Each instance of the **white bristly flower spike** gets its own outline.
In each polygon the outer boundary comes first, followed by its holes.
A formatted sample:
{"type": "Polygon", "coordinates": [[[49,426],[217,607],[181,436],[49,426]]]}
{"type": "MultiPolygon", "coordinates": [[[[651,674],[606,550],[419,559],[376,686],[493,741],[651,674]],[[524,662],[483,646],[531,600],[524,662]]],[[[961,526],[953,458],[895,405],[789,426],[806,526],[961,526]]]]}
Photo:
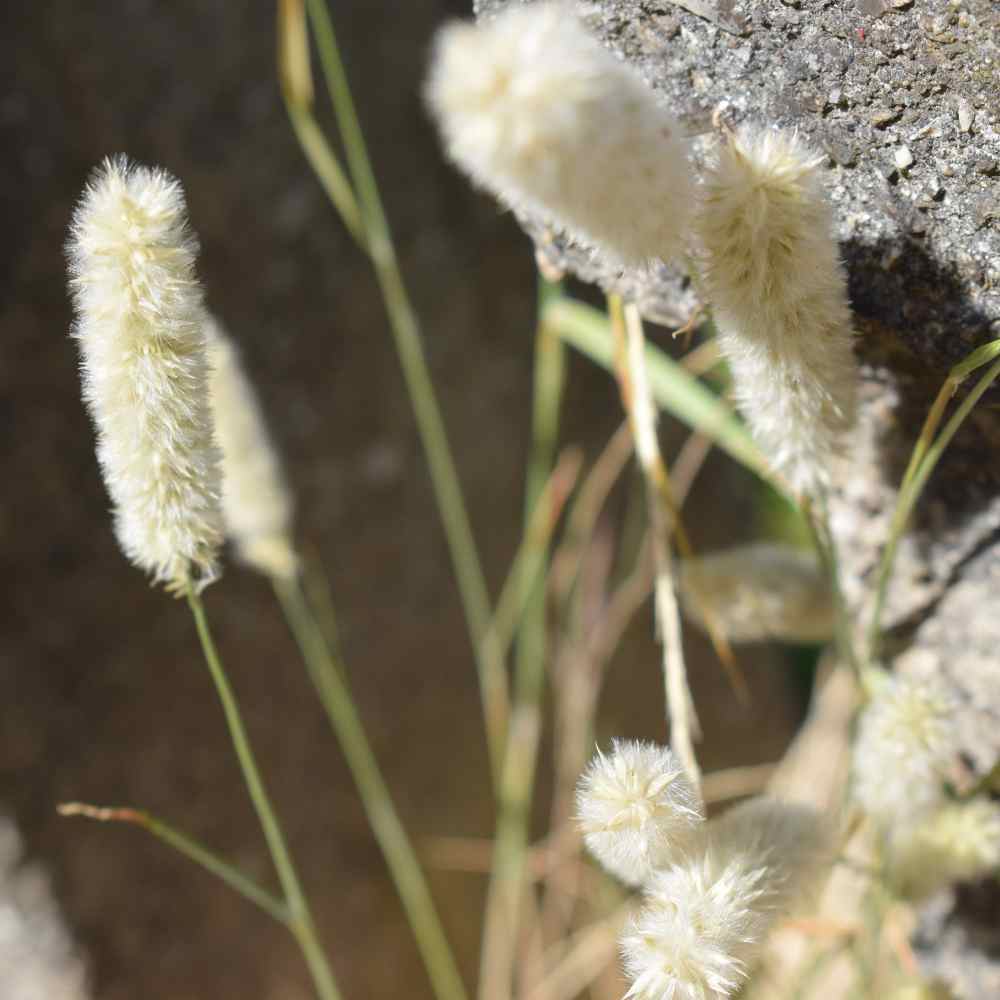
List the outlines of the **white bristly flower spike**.
{"type": "Polygon", "coordinates": [[[953,723],[955,700],[943,683],[932,677],[919,678],[907,675],[891,675],[884,678],[861,716],[853,753],[853,796],[864,811],[885,829],[914,822],[943,803],[943,775],[955,750],[953,723]]]}
{"type": "Polygon", "coordinates": [[[751,800],[708,824],[700,844],[667,869],[657,872],[647,885],[645,906],[624,931],[621,943],[624,965],[632,984],[626,996],[635,1000],[722,1000],[738,994],[773,923],[790,912],[828,854],[825,826],[815,811],[763,798],[751,800]]]}
{"type": "Polygon", "coordinates": [[[267,575],[287,579],[296,575],[298,563],[292,540],[293,499],[287,484],[279,456],[272,442],[254,389],[244,371],[236,345],[213,316],[207,314],[205,326],[211,370],[210,389],[217,441],[222,451],[223,478],[222,505],[226,533],[232,540],[241,559],[267,575]]]}
{"type": "Polygon", "coordinates": [[[709,609],[724,635],[733,642],[748,642],[775,639],[800,642],[826,642],[832,638],[834,630],[834,607],[828,576],[812,552],[777,543],[761,542],[728,549],[681,561],[679,565],[679,591],[685,616],[704,627],[704,612],[709,609]]]}
{"type": "Polygon", "coordinates": [[[512,209],[539,215],[580,241],[600,248],[610,259],[624,265],[638,265],[653,259],[673,257],[683,248],[694,203],[693,174],[679,126],[638,74],[589,35],[565,4],[543,3],[511,8],[489,23],[448,25],[440,32],[427,88],[428,101],[440,127],[449,156],[479,184],[512,209]]]}
{"type": "Polygon", "coordinates": [[[134,564],[179,593],[191,586],[199,589],[218,577],[217,557],[222,539],[219,454],[213,442],[201,290],[195,274],[197,242],[189,227],[182,185],[165,171],[133,165],[122,157],[108,160],[95,172],[74,214],[67,248],[77,321],[73,332],[80,349],[84,397],[97,430],[97,454],[114,507],[116,534],[125,554],[134,564]]]}
{"type": "Polygon", "coordinates": [[[627,884],[640,885],[650,877],[653,871],[666,865],[687,847],[703,822],[699,797],[677,757],[669,748],[647,742],[615,740],[609,756],[598,752],[581,778],[577,790],[577,818],[588,849],[607,870],[627,884]]]}
{"type": "Polygon", "coordinates": [[[901,825],[892,835],[887,850],[888,857],[887,878],[899,895],[919,901],[952,882],[973,880],[1000,872],[1000,805],[983,798],[976,798],[966,802],[949,802],[916,824],[901,825]]]}
{"type": "Polygon", "coordinates": [[[766,130],[746,131],[724,142],[706,175],[698,228],[704,260],[704,284],[719,334],[718,341],[731,370],[737,403],[771,464],[796,492],[815,496],[827,486],[830,467],[855,416],[857,372],[852,347],[853,336],[844,269],[832,233],[832,217],[820,175],[821,158],[806,148],[793,133],[766,130]]]}

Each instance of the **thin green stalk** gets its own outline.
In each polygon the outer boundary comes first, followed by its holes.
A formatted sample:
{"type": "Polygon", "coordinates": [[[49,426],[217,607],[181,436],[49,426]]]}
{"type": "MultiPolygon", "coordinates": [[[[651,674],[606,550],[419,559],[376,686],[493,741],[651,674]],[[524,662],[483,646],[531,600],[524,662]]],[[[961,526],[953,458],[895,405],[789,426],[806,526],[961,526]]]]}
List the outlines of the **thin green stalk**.
{"type": "MultiPolygon", "coordinates": [[[[652,344],[647,344],[645,355],[651,390],[657,405],[691,428],[701,431],[729,455],[787,496],[787,489],[777,482],[766,461],[746,427],[724,402],[680,364],[652,344]]],[[[549,306],[548,321],[564,340],[597,364],[614,374],[616,370],[616,342],[608,317],[604,312],[567,297],[549,306]]]]}
{"type": "Polygon", "coordinates": [[[195,839],[147,812],[129,807],[99,807],[83,803],[64,803],[57,808],[61,816],[78,816],[101,822],[120,822],[140,827],[219,879],[259,907],[280,923],[289,925],[290,917],[288,906],[233,865],[195,839]]]}
{"type": "Polygon", "coordinates": [[[370,824],[396,886],[434,990],[439,1000],[466,1000],[467,995],[419,861],[396,811],[348,686],[343,666],[325,639],[297,579],[286,580],[273,578],[273,586],[318,695],[339,741],[353,776],[370,824]]]}
{"type": "Polygon", "coordinates": [[[547,306],[562,296],[562,288],[539,277],[539,314],[535,345],[532,433],[532,447],[527,469],[524,514],[524,539],[527,544],[522,586],[526,601],[518,639],[515,673],[515,697],[520,701],[538,702],[544,677],[545,647],[545,602],[547,545],[531,531],[535,511],[553,469],[557,444],[560,411],[565,379],[565,346],[544,319],[547,306]]]}
{"type": "Polygon", "coordinates": [[[927,481],[948,445],[980,398],[1000,374],[1000,359],[992,364],[961,403],[933,443],[928,447],[922,460],[900,491],[890,525],[888,537],[879,568],[875,600],[868,638],[872,659],[877,656],[881,635],[881,622],[899,543],[912,513],[927,481]]]}
{"type": "Polygon", "coordinates": [[[507,680],[504,664],[490,635],[491,605],[486,583],[446,432],[423,349],[420,326],[405,289],[393,243],[335,37],[333,26],[324,0],[306,0],[321,63],[342,138],[365,229],[365,241],[386,306],[394,339],[427,459],[477,663],[491,761],[495,778],[499,772],[507,721],[507,680]]]}
{"type": "Polygon", "coordinates": [[[512,721],[504,759],[495,841],[495,858],[488,896],[480,976],[480,998],[493,1000],[510,995],[514,973],[516,941],[523,894],[531,809],[541,728],[541,706],[545,675],[546,625],[547,543],[534,537],[532,522],[554,462],[565,373],[565,347],[545,319],[547,307],[561,295],[561,289],[539,277],[539,315],[536,336],[531,452],[527,472],[524,523],[525,564],[519,588],[526,599],[517,643],[512,721]]]}
{"type": "Polygon", "coordinates": [[[365,233],[359,208],[349,183],[327,140],[311,111],[286,99],[286,108],[295,133],[310,165],[342,219],[351,236],[365,250],[365,233]]]}
{"type": "Polygon", "coordinates": [[[319,997],[323,1000],[341,1000],[341,994],[318,939],[313,919],[278,820],[258,769],[236,700],[210,631],[201,597],[189,589],[187,595],[207,665],[222,705],[233,746],[241,768],[246,786],[259,820],[281,883],[289,913],[288,925],[299,944],[311,973],[319,997]]]}
{"type": "Polygon", "coordinates": [[[536,558],[536,550],[546,550],[550,544],[567,497],[579,478],[582,457],[578,448],[572,447],[565,450],[540,494],[498,597],[491,628],[495,634],[500,655],[505,657],[515,637],[534,589],[533,583],[541,580],[546,560],[536,558]]]}

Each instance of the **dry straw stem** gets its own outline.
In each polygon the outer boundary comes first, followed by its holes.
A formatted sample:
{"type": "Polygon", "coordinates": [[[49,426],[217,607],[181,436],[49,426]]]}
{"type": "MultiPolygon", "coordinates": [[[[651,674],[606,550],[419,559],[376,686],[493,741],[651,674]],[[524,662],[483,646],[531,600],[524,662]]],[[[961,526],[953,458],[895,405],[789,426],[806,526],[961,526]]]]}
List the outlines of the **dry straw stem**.
{"type": "Polygon", "coordinates": [[[312,113],[314,94],[309,48],[308,27],[303,0],[279,0],[277,18],[278,72],[287,111],[295,133],[309,162],[353,238],[364,249],[366,236],[357,200],[336,156],[312,113]]]}
{"type": "Polygon", "coordinates": [[[97,431],[97,454],[114,508],[116,536],[131,562],[178,593],[213,582],[219,574],[217,558],[222,539],[219,455],[213,444],[212,418],[208,401],[208,367],[204,340],[202,292],[195,273],[197,241],[189,226],[182,185],[165,171],[138,166],[120,157],[107,160],[95,171],[74,214],[67,246],[71,289],[78,319],[72,332],[80,349],[84,397],[97,431]]]}
{"type": "Polygon", "coordinates": [[[562,296],[561,289],[540,277],[536,336],[531,455],[529,459],[525,504],[525,567],[520,585],[524,600],[513,680],[513,709],[503,758],[496,830],[496,864],[488,892],[481,959],[480,996],[500,996],[510,990],[514,974],[520,915],[524,905],[524,870],[541,727],[546,655],[546,597],[548,573],[548,545],[535,540],[532,525],[554,457],[565,372],[565,347],[546,322],[547,303],[562,296]]]}
{"type": "MultiPolygon", "coordinates": [[[[532,586],[544,581],[543,566],[536,557],[538,551],[547,549],[559,524],[563,509],[577,482],[582,464],[582,456],[578,447],[570,446],[562,452],[532,511],[526,528],[499,595],[490,628],[491,641],[497,656],[505,657],[524,614],[532,586]]],[[[504,709],[502,719],[496,724],[501,728],[506,728],[509,711],[509,694],[506,683],[495,694],[496,705],[504,709]]]]}
{"type": "MultiPolygon", "coordinates": [[[[656,573],[654,588],[657,623],[663,650],[663,665],[671,741],[695,787],[699,787],[700,773],[693,745],[698,726],[687,678],[684,660],[679,610],[674,587],[670,534],[675,511],[665,510],[660,484],[667,481],[656,433],[656,411],[651,397],[645,363],[645,340],[640,316],[634,306],[626,306],[623,311],[625,368],[628,381],[623,386],[623,402],[628,412],[637,457],[645,479],[650,530],[656,573]]],[[[612,325],[616,327],[621,303],[612,298],[612,325]]]]}
{"type": "Polygon", "coordinates": [[[542,981],[527,993],[526,1000],[569,1000],[582,994],[613,960],[618,948],[618,936],[634,905],[630,902],[608,917],[583,928],[570,937],[559,950],[562,954],[558,961],[552,963],[542,981]]]}
{"type": "MultiPolygon", "coordinates": [[[[705,434],[724,452],[794,502],[786,485],[776,478],[745,425],[731,411],[727,404],[677,362],[652,344],[647,344],[645,354],[651,389],[658,406],[688,426],[705,434]]],[[[549,306],[549,320],[552,326],[569,344],[612,374],[616,374],[616,337],[606,314],[588,305],[566,298],[549,306]]]]}

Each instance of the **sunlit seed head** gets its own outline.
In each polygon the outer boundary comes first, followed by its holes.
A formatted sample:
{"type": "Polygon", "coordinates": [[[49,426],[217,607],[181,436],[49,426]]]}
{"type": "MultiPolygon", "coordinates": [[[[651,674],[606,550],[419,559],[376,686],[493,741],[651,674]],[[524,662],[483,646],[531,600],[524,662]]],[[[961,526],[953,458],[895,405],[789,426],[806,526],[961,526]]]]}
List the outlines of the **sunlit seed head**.
{"type": "Polygon", "coordinates": [[[97,431],[97,454],[114,507],[116,535],[130,561],[176,591],[202,587],[217,577],[221,531],[219,454],[215,448],[208,394],[208,370],[204,340],[202,293],[195,274],[197,243],[189,227],[183,192],[178,181],[162,170],[135,166],[122,157],[108,160],[95,172],[74,214],[67,249],[77,321],[73,333],[80,349],[84,396],[97,431]]]}
{"type": "Polygon", "coordinates": [[[536,214],[623,265],[675,256],[683,247],[693,206],[693,177],[678,124],[642,79],[588,33],[564,4],[542,3],[511,7],[494,20],[476,25],[455,23],[440,31],[427,87],[428,102],[438,122],[448,154],[471,178],[513,209],[536,214]]]}
{"type": "Polygon", "coordinates": [[[580,780],[577,791],[577,818],[589,850],[607,870],[628,884],[638,885],[687,846],[702,820],[698,796],[676,756],[669,748],[650,743],[618,740],[614,742],[610,755],[597,754],[580,780]]]}

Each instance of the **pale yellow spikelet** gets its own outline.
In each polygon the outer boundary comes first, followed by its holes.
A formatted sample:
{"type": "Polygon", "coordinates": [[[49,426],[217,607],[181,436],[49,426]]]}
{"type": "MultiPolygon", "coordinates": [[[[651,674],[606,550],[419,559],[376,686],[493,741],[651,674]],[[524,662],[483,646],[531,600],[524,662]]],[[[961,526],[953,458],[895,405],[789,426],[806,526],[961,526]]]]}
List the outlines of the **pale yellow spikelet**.
{"type": "Polygon", "coordinates": [[[831,856],[826,825],[814,810],[768,798],[757,798],[735,808],[707,824],[702,838],[672,865],[656,873],[647,884],[645,906],[625,930],[621,943],[625,969],[632,983],[627,996],[636,1000],[722,1000],[738,994],[774,922],[791,913],[806,889],[827,866],[831,856]]]}
{"type": "Polygon", "coordinates": [[[616,740],[609,755],[598,752],[581,778],[577,790],[577,818],[588,849],[606,869],[627,884],[638,885],[647,880],[655,869],[662,867],[687,847],[703,822],[699,799],[678,758],[669,748],[648,742],[616,740]]]}
{"type": "Polygon", "coordinates": [[[217,554],[222,540],[219,457],[213,441],[203,323],[202,293],[195,274],[197,242],[189,227],[182,185],[165,171],[132,165],[124,158],[109,159],[95,172],[76,210],[67,247],[77,322],[73,332],[80,349],[84,396],[96,427],[98,456],[113,505],[117,538],[131,562],[177,591],[206,585],[218,576],[217,554]]]}
{"type": "Polygon", "coordinates": [[[885,830],[915,822],[943,803],[943,774],[955,749],[953,722],[955,699],[943,683],[934,677],[884,675],[860,719],[853,754],[853,795],[863,810],[885,830]]]}
{"type": "Polygon", "coordinates": [[[427,88],[428,101],[442,132],[448,155],[477,182],[515,210],[534,213],[624,265],[677,255],[686,237],[694,200],[692,174],[678,124],[634,70],[619,60],[588,34],[567,6],[553,2],[511,7],[490,23],[449,25],[440,32],[427,88]]]}
{"type": "Polygon", "coordinates": [[[266,575],[290,579],[297,571],[298,561],[292,541],[293,498],[287,484],[279,456],[272,442],[254,389],[244,371],[236,345],[213,316],[207,314],[205,327],[211,367],[210,389],[217,441],[222,452],[223,477],[222,508],[226,531],[244,561],[266,575]]]}
{"type": "Polygon", "coordinates": [[[701,627],[705,627],[704,614],[709,609],[715,621],[730,641],[749,642],[771,639],[799,642],[826,642],[833,636],[834,608],[828,578],[813,553],[787,545],[765,542],[741,546],[681,561],[679,576],[679,590],[685,615],[701,627]]]}
{"type": "Polygon", "coordinates": [[[918,901],[953,882],[974,880],[1000,871],[1000,805],[985,799],[978,798],[965,802],[951,802],[939,808],[914,825],[904,824],[895,829],[887,847],[887,878],[898,894],[918,901]]]}
{"type": "Polygon", "coordinates": [[[832,233],[832,217],[819,174],[820,160],[792,134],[769,130],[744,132],[724,143],[706,177],[698,227],[704,257],[705,285],[719,333],[719,343],[731,369],[738,405],[775,469],[799,493],[814,494],[828,483],[830,467],[855,416],[857,376],[845,274],[832,233]]]}

